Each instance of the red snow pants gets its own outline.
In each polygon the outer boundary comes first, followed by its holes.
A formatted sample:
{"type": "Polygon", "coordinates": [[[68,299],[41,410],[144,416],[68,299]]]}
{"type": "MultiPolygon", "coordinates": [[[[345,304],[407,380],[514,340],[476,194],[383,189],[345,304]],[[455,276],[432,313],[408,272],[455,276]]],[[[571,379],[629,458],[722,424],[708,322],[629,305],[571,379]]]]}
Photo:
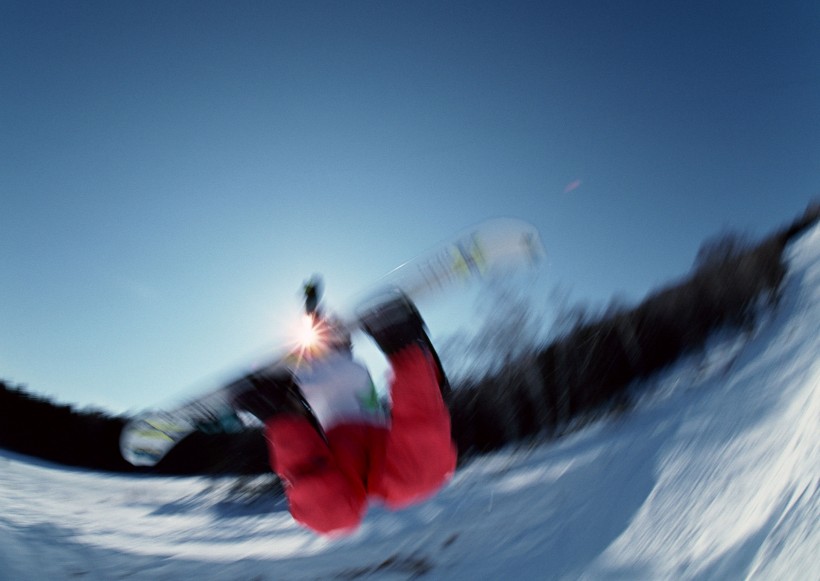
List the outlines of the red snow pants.
{"type": "Polygon", "coordinates": [[[392,419],[390,427],[355,424],[343,424],[330,428],[323,439],[307,419],[295,416],[280,416],[267,421],[266,430],[272,468],[282,478],[291,513],[296,521],[322,534],[352,532],[364,517],[369,499],[379,500],[389,508],[396,509],[431,496],[453,475],[456,462],[456,450],[451,438],[449,413],[442,399],[438,385],[437,368],[429,353],[423,347],[411,346],[390,357],[394,377],[391,385],[392,419]]]}

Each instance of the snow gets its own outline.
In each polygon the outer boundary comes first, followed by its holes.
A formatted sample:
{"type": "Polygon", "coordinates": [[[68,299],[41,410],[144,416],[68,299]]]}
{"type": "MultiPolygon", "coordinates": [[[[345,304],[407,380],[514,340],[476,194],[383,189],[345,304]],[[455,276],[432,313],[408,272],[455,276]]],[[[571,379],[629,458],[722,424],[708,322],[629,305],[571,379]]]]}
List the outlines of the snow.
{"type": "Polygon", "coordinates": [[[507,450],[478,460],[458,472],[452,483],[430,501],[397,513],[373,507],[360,530],[350,537],[332,539],[317,537],[295,525],[281,500],[266,495],[251,503],[232,490],[233,480],[106,475],[56,466],[6,452],[0,453],[0,579],[405,579],[420,575],[435,579],[820,579],[820,433],[820,333],[820,228],[815,228],[790,248],[787,287],[779,307],[752,333],[716,336],[705,353],[689,357],[638,389],[643,395],[635,408],[551,444],[507,450]]]}

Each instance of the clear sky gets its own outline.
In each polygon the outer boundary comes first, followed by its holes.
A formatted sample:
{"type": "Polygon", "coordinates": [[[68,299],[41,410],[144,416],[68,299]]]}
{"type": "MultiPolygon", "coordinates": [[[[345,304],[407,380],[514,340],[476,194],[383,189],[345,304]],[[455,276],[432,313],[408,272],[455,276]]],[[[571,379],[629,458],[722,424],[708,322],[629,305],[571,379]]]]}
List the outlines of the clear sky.
{"type": "MultiPolygon", "coordinates": [[[[616,295],[632,301],[689,269],[702,239],[728,228],[760,236],[796,216],[820,190],[820,2],[499,1],[495,2],[123,2],[49,2],[1,0],[0,7],[0,377],[68,403],[95,405],[116,411],[144,407],[182,391],[280,341],[299,308],[298,288],[312,272],[324,273],[330,303],[340,303],[396,265],[469,225],[496,215],[526,218],[539,227],[549,255],[532,290],[543,305],[552,287],[568,289],[573,301],[603,302],[616,295]]],[[[429,318],[434,337],[448,335],[463,322],[440,311],[429,318]]]]}

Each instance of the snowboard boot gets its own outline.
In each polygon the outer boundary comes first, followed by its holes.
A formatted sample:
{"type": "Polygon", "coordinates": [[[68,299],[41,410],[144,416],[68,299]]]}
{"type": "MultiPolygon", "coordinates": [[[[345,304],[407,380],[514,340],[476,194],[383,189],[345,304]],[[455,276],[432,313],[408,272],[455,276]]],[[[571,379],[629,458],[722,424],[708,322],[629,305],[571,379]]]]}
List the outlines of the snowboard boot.
{"type": "Polygon", "coordinates": [[[305,417],[313,421],[313,415],[291,373],[285,370],[263,371],[248,375],[233,386],[231,400],[231,404],[235,409],[249,413],[264,423],[275,416],[288,414],[305,417]]]}
{"type": "Polygon", "coordinates": [[[450,392],[449,382],[445,374],[439,357],[426,331],[426,326],[415,305],[403,292],[395,290],[377,304],[359,313],[362,329],[371,336],[385,355],[389,356],[413,344],[419,345],[429,353],[435,363],[439,386],[443,398],[450,392]]]}

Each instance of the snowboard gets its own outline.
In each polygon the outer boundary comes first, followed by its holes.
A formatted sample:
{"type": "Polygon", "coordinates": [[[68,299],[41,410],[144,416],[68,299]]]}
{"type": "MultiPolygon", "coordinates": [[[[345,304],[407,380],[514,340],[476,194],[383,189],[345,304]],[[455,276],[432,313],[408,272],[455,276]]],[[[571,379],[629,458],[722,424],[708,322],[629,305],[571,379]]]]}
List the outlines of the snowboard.
{"type": "MultiPolygon", "coordinates": [[[[381,279],[357,301],[351,313],[335,320],[333,324],[350,334],[358,329],[362,315],[391,293],[401,292],[414,301],[431,298],[466,283],[499,275],[510,269],[533,265],[543,257],[545,251],[536,228],[525,221],[509,218],[499,218],[483,222],[460,233],[452,239],[400,265],[381,279]]],[[[231,405],[234,394],[245,387],[252,374],[271,373],[297,365],[303,345],[284,349],[264,364],[211,391],[167,409],[154,409],[141,413],[128,421],[121,432],[120,445],[122,457],[134,466],[155,466],[179,442],[195,431],[216,433],[241,431],[246,425],[231,405]]],[[[320,285],[315,279],[305,285],[305,309],[312,322],[320,316],[320,285]]]]}

